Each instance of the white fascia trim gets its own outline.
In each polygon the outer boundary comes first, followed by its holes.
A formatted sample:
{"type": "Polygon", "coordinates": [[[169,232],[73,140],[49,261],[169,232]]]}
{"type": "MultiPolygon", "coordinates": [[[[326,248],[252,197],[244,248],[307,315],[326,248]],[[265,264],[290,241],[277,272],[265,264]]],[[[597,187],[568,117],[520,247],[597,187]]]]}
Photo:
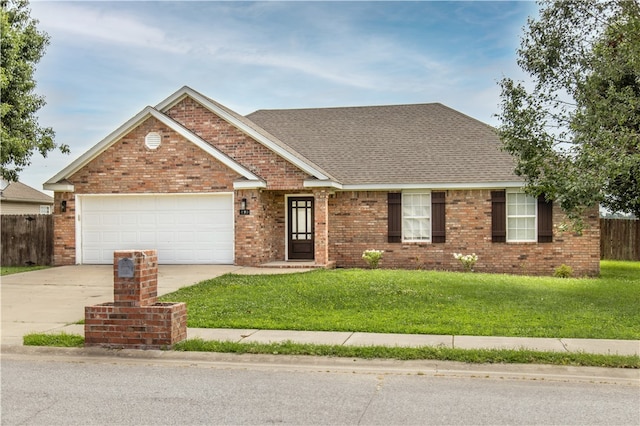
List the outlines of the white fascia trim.
{"type": "Polygon", "coordinates": [[[343,185],[337,182],[330,180],[305,180],[303,184],[304,188],[326,188],[343,189],[343,185]]]}
{"type": "MultiPolygon", "coordinates": [[[[46,182],[43,187],[48,190],[56,190],[61,181],[72,175],[103,152],[124,135],[150,117],[154,117],[177,133],[196,145],[237,173],[250,180],[261,180],[260,178],[236,162],[172,119],[153,108],[148,106],[117,129],[87,151],[60,172],[46,182]]],[[[57,190],[67,190],[70,188],[62,186],[57,190]]]]}
{"type": "Polygon", "coordinates": [[[74,193],[75,189],[74,185],[61,183],[53,184],[46,183],[42,185],[44,190],[48,190],[56,192],[69,192],[74,193]]]}
{"type": "Polygon", "coordinates": [[[199,93],[190,88],[185,86],[163,101],[156,106],[158,110],[163,111],[167,108],[174,105],[186,96],[189,96],[214,113],[255,140],[264,145],[278,155],[305,172],[316,177],[321,180],[325,180],[329,178],[324,173],[295,156],[285,149],[246,125],[199,93]]]}
{"type": "Polygon", "coordinates": [[[480,189],[509,188],[523,188],[525,184],[524,182],[479,182],[477,183],[431,183],[409,184],[348,184],[342,185],[341,189],[347,191],[361,190],[366,191],[373,191],[378,190],[385,191],[392,190],[415,189],[422,189],[457,190],[480,189]]]}
{"type": "Polygon", "coordinates": [[[266,188],[266,183],[263,181],[237,181],[233,183],[234,190],[235,189],[262,189],[266,188]]]}

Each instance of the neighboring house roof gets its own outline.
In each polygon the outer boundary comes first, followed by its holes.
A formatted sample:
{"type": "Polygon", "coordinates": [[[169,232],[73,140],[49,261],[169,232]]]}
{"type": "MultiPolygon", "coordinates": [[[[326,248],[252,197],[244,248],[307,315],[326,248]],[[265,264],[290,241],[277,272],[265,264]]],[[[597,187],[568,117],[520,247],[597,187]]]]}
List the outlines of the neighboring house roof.
{"type": "Polygon", "coordinates": [[[500,148],[500,141],[494,129],[479,121],[438,103],[425,104],[283,110],[260,110],[248,115],[249,119],[269,132],[305,157],[309,158],[333,176],[346,187],[353,185],[359,187],[367,186],[421,184],[489,184],[501,182],[517,183],[523,180],[514,174],[514,159],[500,148]]]}
{"type": "Polygon", "coordinates": [[[3,202],[18,202],[23,203],[46,204],[53,204],[55,199],[31,187],[20,182],[10,182],[5,188],[0,191],[0,200],[3,202]]]}

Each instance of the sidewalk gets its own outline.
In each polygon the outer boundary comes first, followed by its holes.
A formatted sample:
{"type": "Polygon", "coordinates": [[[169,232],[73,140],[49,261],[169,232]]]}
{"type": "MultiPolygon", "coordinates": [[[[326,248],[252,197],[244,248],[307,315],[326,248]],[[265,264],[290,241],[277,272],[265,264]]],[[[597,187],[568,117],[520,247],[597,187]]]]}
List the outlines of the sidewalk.
{"type": "MultiPolygon", "coordinates": [[[[426,346],[465,349],[523,349],[546,352],[580,352],[594,354],[635,356],[640,356],[640,340],[571,339],[567,338],[492,337],[488,336],[417,335],[351,332],[304,331],[243,329],[216,329],[188,328],[188,339],[200,338],[206,341],[229,341],[243,343],[278,343],[290,341],[295,343],[329,345],[362,346],[415,347],[426,346]]],[[[84,331],[83,325],[69,325],[49,331],[83,335],[84,331]]]]}

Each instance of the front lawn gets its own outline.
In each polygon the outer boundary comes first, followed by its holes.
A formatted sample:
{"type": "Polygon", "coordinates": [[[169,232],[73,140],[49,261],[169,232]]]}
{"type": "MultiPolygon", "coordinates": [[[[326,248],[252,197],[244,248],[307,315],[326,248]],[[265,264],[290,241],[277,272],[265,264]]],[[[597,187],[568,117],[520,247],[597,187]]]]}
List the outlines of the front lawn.
{"type": "Polygon", "coordinates": [[[468,273],[392,270],[363,270],[357,269],[321,270],[298,274],[245,276],[230,274],[194,285],[162,297],[162,301],[187,302],[188,326],[203,328],[239,328],[348,331],[395,333],[618,339],[640,339],[640,262],[602,261],[601,277],[596,279],[571,279],[468,273]]]}

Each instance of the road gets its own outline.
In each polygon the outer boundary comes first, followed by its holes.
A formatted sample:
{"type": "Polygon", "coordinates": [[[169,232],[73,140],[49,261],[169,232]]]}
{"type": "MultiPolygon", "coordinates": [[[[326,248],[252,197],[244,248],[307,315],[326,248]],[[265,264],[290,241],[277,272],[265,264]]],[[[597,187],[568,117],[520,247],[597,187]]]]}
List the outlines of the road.
{"type": "Polygon", "coordinates": [[[634,374],[618,379],[600,377],[600,370],[579,370],[539,369],[523,366],[520,374],[514,366],[501,369],[478,366],[436,370],[425,363],[423,372],[413,364],[390,361],[372,362],[348,359],[277,357],[224,355],[162,358],[166,355],[139,355],[142,351],[120,352],[118,356],[72,355],[44,352],[35,353],[2,353],[2,425],[90,425],[301,424],[491,424],[640,425],[640,387],[634,374]],[[558,371],[573,372],[564,376],[558,371]]]}

